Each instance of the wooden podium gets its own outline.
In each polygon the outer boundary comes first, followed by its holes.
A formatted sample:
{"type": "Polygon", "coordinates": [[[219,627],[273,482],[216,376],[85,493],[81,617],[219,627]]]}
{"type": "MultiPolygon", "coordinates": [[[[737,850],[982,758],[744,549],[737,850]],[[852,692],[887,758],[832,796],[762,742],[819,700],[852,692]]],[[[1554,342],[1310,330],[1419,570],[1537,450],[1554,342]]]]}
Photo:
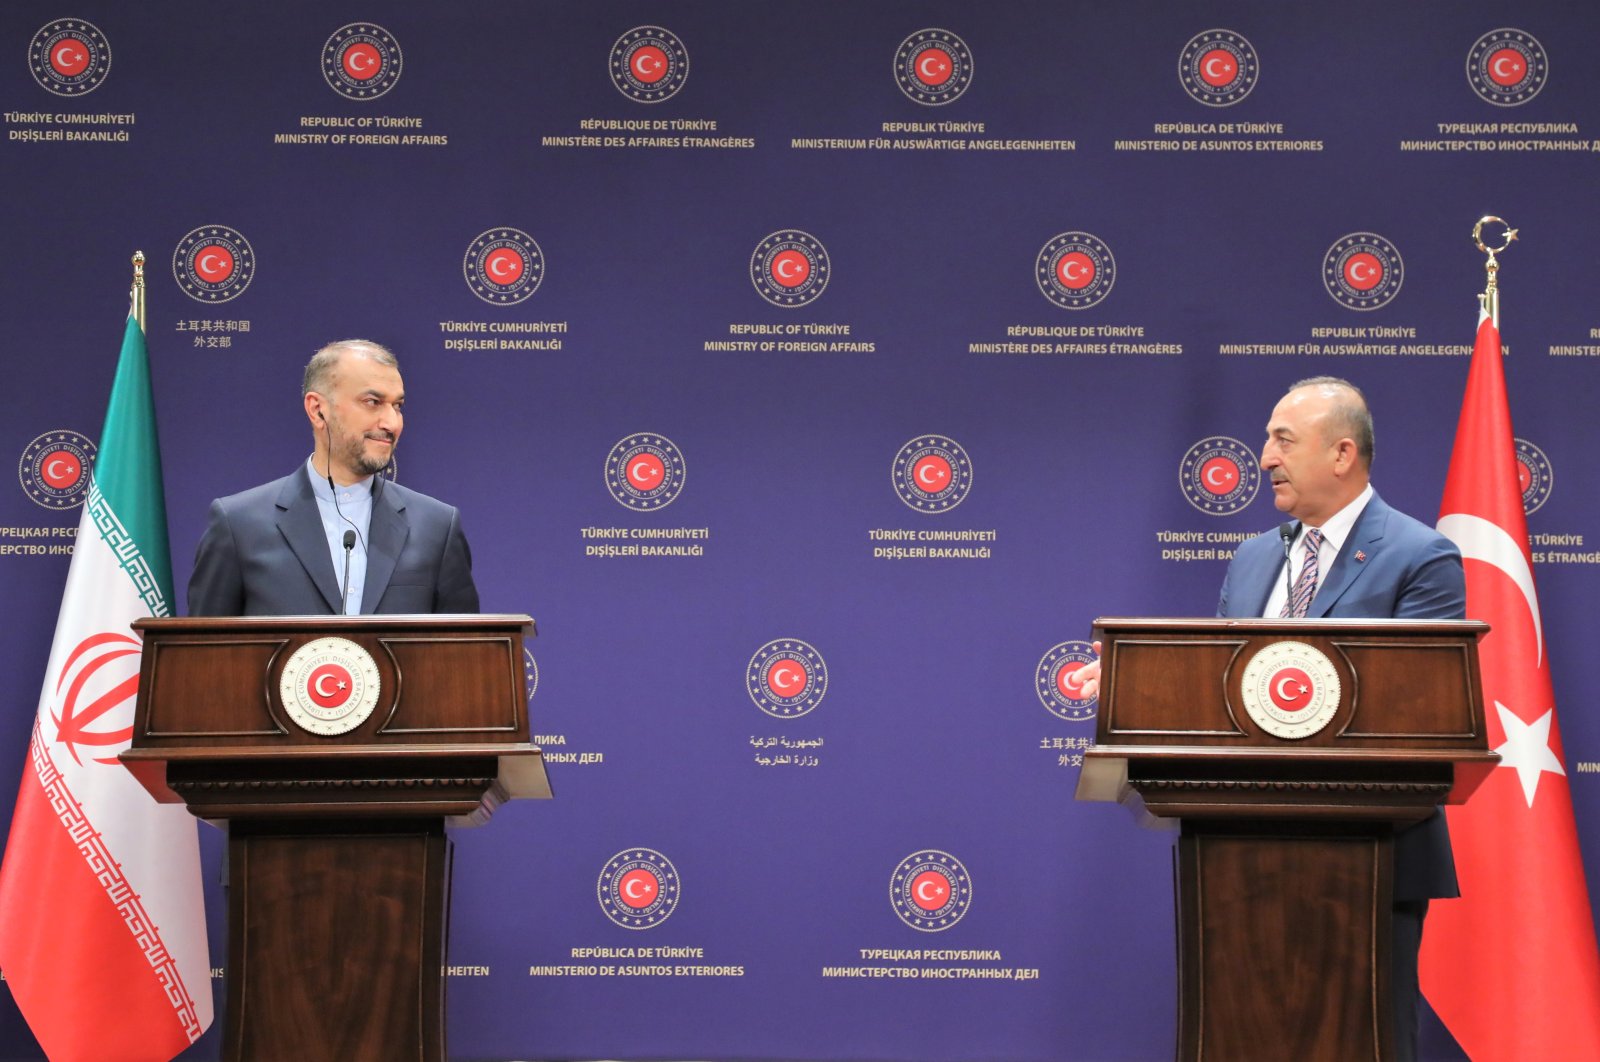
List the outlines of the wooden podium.
{"type": "Polygon", "coordinates": [[[120,759],[159,800],[185,803],[197,817],[225,824],[228,834],[229,955],[225,1057],[237,1060],[439,1060],[445,1059],[443,968],[446,948],[450,859],[445,822],[480,824],[507,798],[551,796],[539,750],[529,743],[523,639],[534,627],[524,615],[146,619],[133,624],[145,640],[132,744],[120,759]]]}
{"type": "Polygon", "coordinates": [[[1393,1057],[1390,975],[1394,830],[1423,820],[1439,803],[1463,803],[1500,758],[1488,750],[1476,647],[1488,625],[1473,621],[1100,619],[1094,629],[1104,648],[1096,746],[1087,752],[1076,792],[1079,800],[1121,800],[1143,814],[1182,822],[1177,851],[1179,994],[1179,1059],[1387,1059],[1393,1057]]]}

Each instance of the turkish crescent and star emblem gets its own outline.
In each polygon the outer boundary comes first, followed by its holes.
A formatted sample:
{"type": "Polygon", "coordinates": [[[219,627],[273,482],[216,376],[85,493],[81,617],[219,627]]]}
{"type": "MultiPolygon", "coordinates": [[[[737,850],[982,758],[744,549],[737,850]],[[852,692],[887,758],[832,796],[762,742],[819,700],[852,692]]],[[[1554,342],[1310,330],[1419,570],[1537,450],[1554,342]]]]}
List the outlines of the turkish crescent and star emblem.
{"type": "Polygon", "coordinates": [[[597,880],[597,897],[602,910],[609,920],[624,928],[638,930],[653,928],[670,917],[679,902],[681,884],[677,870],[669,858],[652,848],[627,848],[608,859],[597,880]]]}
{"type": "Polygon", "coordinates": [[[1070,722],[1081,722],[1091,720],[1096,716],[1097,698],[1084,696],[1081,669],[1096,659],[1092,645],[1082,641],[1067,641],[1054,646],[1043,655],[1035,670],[1035,692],[1045,708],[1057,717],[1070,722]]]}
{"type": "Polygon", "coordinates": [[[354,641],[338,637],[324,637],[309,641],[294,651],[284,665],[279,682],[280,700],[290,720],[302,729],[320,736],[338,736],[354,730],[370,718],[378,703],[381,683],[376,661],[368,651],[354,641]]]}
{"type": "Polygon", "coordinates": [[[1212,436],[1200,440],[1188,449],[1180,462],[1179,481],[1186,500],[1199,511],[1214,516],[1232,515],[1246,508],[1255,499],[1261,480],[1260,467],[1252,450],[1237,439],[1221,436],[1212,436]]]}
{"type": "Polygon", "coordinates": [[[95,443],[82,434],[67,429],[56,429],[37,436],[24,448],[18,467],[19,480],[24,491],[33,502],[48,510],[63,510],[81,505],[86,499],[91,481],[92,466],[97,452],[95,443]]]}
{"type": "Polygon", "coordinates": [[[173,254],[173,272],[176,281],[185,294],[199,302],[210,304],[230,301],[243,293],[253,278],[257,261],[252,246],[242,233],[228,226],[212,224],[191,229],[179,242],[173,254]]]}
{"type": "Polygon", "coordinates": [[[612,47],[609,59],[609,76],[619,92],[636,102],[649,104],[660,103],[676,95],[685,85],[689,70],[689,58],[683,42],[673,33],[659,26],[648,25],[634,28],[623,34],[612,47]]]}
{"type": "Polygon", "coordinates": [[[1090,233],[1075,230],[1055,234],[1041,249],[1034,262],[1035,279],[1042,294],[1061,309],[1082,310],[1098,305],[1108,296],[1116,280],[1117,268],[1111,249],[1104,241],[1090,233]]]}
{"type": "Polygon", "coordinates": [[[790,719],[807,714],[819,705],[828,689],[828,669],[820,653],[808,643],[798,639],[783,638],[769,641],[754,653],[746,669],[746,691],[759,709],[775,718],[790,719]]]}
{"type": "Polygon", "coordinates": [[[894,63],[894,73],[897,86],[911,100],[927,106],[941,106],[952,102],[964,94],[971,85],[974,65],[972,54],[964,40],[946,29],[929,28],[912,33],[897,48],[894,63]]]}
{"type": "Polygon", "coordinates": [[[1354,232],[1341,237],[1326,252],[1322,265],[1322,278],[1329,295],[1346,308],[1359,311],[1371,311],[1389,304],[1398,294],[1404,279],[1404,264],[1397,247],[1383,236],[1369,232],[1354,232]]]}
{"type": "Polygon", "coordinates": [[[1472,90],[1482,99],[1497,106],[1508,107],[1521,105],[1533,99],[1547,83],[1549,71],[1548,55],[1538,40],[1524,31],[1512,28],[1502,28],[1484,34],[1469,49],[1466,65],[1467,76],[1472,90]]]}
{"type": "Polygon", "coordinates": [[[680,496],[688,472],[682,452],[673,441],[657,433],[636,433],[619,440],[608,452],[605,463],[606,486],[614,501],[635,511],[653,511],[669,505],[680,496]]]}
{"type": "Polygon", "coordinates": [[[30,42],[28,50],[30,73],[41,87],[61,97],[78,97],[93,91],[103,83],[111,64],[111,51],[105,36],[94,24],[78,19],[62,19],[48,23],[39,29],[30,42]]]}
{"type": "Polygon", "coordinates": [[[373,100],[389,92],[398,82],[403,66],[400,46],[393,36],[382,27],[369,23],[352,23],[335,30],[324,46],[322,54],[322,73],[329,87],[348,99],[363,101],[373,100]]]}
{"type": "Polygon", "coordinates": [[[770,234],[757,244],[749,263],[749,274],[752,284],[763,299],[775,306],[791,309],[807,305],[819,298],[831,278],[831,262],[827,250],[817,238],[806,232],[796,229],[783,229],[770,234]]]}
{"type": "Polygon", "coordinates": [[[892,874],[889,889],[892,907],[902,922],[914,929],[924,932],[941,932],[953,927],[970,909],[972,898],[972,882],[967,868],[958,858],[942,850],[925,849],[913,853],[900,861],[892,874]]]}
{"type": "Polygon", "coordinates": [[[512,227],[497,227],[481,233],[470,243],[463,260],[463,275],[469,287],[478,298],[493,305],[502,306],[514,305],[531,297],[538,289],[545,275],[545,260],[539,244],[526,232],[512,227]]]}
{"type": "Polygon", "coordinates": [[[1342,685],[1333,661],[1321,650],[1304,642],[1285,640],[1264,646],[1245,664],[1241,684],[1241,699],[1249,717],[1266,733],[1287,740],[1300,740],[1320,732],[1331,722],[1341,706],[1342,685]]]}
{"type": "Polygon", "coordinates": [[[1213,107],[1226,107],[1239,103],[1253,91],[1259,78],[1260,61],[1257,52],[1248,40],[1236,32],[1225,29],[1212,29],[1196,35],[1180,50],[1179,65],[1180,82],[1185,92],[1198,102],[1213,107]]]}

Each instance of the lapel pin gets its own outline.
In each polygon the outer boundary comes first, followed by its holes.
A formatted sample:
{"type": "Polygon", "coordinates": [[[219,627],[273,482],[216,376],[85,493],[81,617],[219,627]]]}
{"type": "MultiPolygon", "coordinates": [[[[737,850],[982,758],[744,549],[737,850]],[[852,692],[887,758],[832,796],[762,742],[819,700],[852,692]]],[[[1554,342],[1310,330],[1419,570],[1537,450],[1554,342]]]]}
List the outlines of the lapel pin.
{"type": "Polygon", "coordinates": [[[1355,554],[1355,558],[1357,562],[1364,562],[1366,559],[1366,555],[1362,550],[1357,550],[1355,554]]]}

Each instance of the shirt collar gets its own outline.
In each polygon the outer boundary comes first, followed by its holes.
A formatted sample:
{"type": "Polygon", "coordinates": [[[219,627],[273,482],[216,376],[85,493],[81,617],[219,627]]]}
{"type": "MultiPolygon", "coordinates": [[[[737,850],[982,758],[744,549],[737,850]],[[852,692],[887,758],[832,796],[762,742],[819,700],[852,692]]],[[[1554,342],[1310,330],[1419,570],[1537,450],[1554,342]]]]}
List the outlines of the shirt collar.
{"type": "MultiPolygon", "coordinates": [[[[334,503],[334,494],[329,484],[329,480],[316,469],[313,455],[308,457],[306,465],[314,496],[319,500],[330,504],[334,503]]],[[[374,476],[369,475],[348,486],[339,487],[340,499],[370,497],[372,490],[374,476]]]]}
{"type": "MultiPolygon", "coordinates": [[[[1349,535],[1356,521],[1374,494],[1374,489],[1369,481],[1360,494],[1326,521],[1320,528],[1325,543],[1337,553],[1342,547],[1349,535]]],[[[1306,526],[1303,522],[1296,540],[1297,545],[1305,536],[1306,526]]]]}

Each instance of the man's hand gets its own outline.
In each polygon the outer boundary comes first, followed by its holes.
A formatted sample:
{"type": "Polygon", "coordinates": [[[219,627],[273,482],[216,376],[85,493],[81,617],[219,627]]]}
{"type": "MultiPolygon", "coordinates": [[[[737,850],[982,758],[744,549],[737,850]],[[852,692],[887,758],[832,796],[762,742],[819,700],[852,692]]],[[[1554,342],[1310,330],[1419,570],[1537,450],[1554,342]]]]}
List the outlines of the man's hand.
{"type": "Polygon", "coordinates": [[[1100,685],[1101,671],[1101,663],[1098,657],[1102,650],[1102,643],[1098,641],[1093,641],[1092,646],[1097,658],[1077,670],[1075,677],[1081,686],[1083,699],[1097,699],[1100,685]]]}

